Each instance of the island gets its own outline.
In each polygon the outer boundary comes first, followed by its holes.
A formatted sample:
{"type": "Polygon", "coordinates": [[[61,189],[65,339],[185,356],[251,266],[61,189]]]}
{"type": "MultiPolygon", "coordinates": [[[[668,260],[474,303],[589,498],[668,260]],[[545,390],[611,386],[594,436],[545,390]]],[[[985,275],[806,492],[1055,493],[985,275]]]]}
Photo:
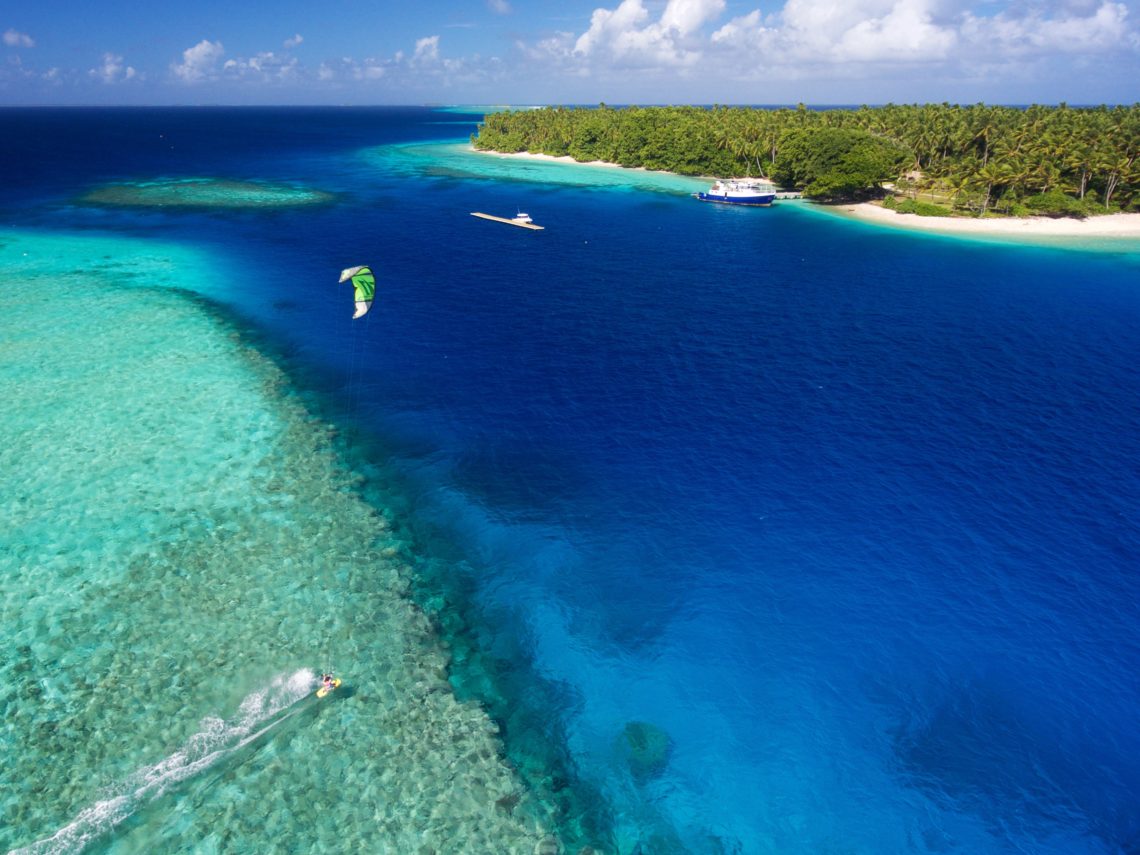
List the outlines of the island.
{"type": "Polygon", "coordinates": [[[876,203],[899,213],[928,217],[990,219],[1064,218],[1081,219],[1140,211],[1140,104],[1108,107],[951,105],[946,103],[836,109],[711,107],[555,107],[488,114],[471,141],[476,149],[507,153],[523,152],[695,175],[734,177],[763,176],[816,201],[833,204],[876,203]]]}

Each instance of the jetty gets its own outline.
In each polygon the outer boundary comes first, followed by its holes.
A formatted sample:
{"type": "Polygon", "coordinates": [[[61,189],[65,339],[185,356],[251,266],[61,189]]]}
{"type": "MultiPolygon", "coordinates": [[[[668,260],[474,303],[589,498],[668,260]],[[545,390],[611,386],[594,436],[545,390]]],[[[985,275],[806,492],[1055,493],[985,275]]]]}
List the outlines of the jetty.
{"type": "Polygon", "coordinates": [[[508,218],[500,217],[480,212],[471,212],[472,216],[480,218],[534,230],[543,230],[544,227],[533,223],[529,215],[521,212],[512,218],[508,218]]]}

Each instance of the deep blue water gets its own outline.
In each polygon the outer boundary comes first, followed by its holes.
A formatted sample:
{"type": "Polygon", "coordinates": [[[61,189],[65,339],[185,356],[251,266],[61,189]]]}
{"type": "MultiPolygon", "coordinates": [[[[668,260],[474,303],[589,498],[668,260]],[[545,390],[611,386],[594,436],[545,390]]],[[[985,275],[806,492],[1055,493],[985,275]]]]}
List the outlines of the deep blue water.
{"type": "Polygon", "coordinates": [[[458,691],[481,697],[502,721],[514,758],[561,752],[587,821],[614,851],[771,852],[1135,853],[1140,850],[1140,595],[1140,336],[1140,253],[1016,247],[899,233],[823,216],[799,204],[744,211],[701,205],[681,193],[510,181],[439,168],[384,145],[466,138],[480,116],[425,109],[142,109],[0,111],[0,225],[49,230],[96,230],[181,240],[215,253],[232,275],[221,298],[334,417],[349,423],[358,465],[398,488],[403,520],[423,549],[423,597],[447,601],[439,616],[475,657],[452,676],[458,691]],[[329,207],[254,212],[114,209],[80,205],[73,198],[98,183],[185,175],[293,182],[339,194],[329,207]],[[339,269],[362,262],[378,270],[377,306],[354,327],[339,269]],[[667,735],[669,751],[649,769],[631,762],[626,727],[633,721],[667,735]],[[548,228],[535,234],[472,220],[470,210],[512,213],[518,205],[548,228]]]}

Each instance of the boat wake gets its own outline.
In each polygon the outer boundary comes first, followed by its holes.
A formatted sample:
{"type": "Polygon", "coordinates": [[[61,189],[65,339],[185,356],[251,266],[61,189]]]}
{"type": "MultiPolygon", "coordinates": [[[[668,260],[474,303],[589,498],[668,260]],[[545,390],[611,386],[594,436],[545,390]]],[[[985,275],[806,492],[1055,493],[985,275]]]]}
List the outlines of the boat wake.
{"type": "Polygon", "coordinates": [[[226,720],[212,716],[203,719],[199,731],[192,735],[181,748],[155,764],[141,768],[122,781],[110,787],[106,796],[80,812],[72,821],[49,837],[10,851],[7,855],[56,855],[79,852],[90,842],[105,834],[136,812],[141,807],[166,793],[175,785],[197,774],[244,747],[301,711],[297,703],[311,695],[316,678],[312,670],[304,669],[291,674],[275,677],[268,686],[254,691],[244,698],[235,716],[226,720]]]}

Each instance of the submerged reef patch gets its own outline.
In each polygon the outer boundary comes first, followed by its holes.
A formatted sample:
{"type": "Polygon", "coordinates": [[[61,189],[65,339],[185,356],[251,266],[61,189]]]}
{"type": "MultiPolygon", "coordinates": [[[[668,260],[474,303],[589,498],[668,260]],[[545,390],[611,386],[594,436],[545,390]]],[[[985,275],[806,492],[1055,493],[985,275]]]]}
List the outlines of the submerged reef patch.
{"type": "Polygon", "coordinates": [[[80,197],[80,201],[89,204],[113,206],[154,207],[221,208],[232,209],[290,207],[331,203],[335,198],[334,194],[310,188],[280,184],[212,178],[171,178],[108,184],[97,187],[80,197]]]}
{"type": "Polygon", "coordinates": [[[651,723],[642,721],[630,721],[625,726],[619,744],[621,750],[635,779],[644,782],[661,774],[668,764],[673,748],[672,740],[668,733],[661,728],[651,723]]]}

